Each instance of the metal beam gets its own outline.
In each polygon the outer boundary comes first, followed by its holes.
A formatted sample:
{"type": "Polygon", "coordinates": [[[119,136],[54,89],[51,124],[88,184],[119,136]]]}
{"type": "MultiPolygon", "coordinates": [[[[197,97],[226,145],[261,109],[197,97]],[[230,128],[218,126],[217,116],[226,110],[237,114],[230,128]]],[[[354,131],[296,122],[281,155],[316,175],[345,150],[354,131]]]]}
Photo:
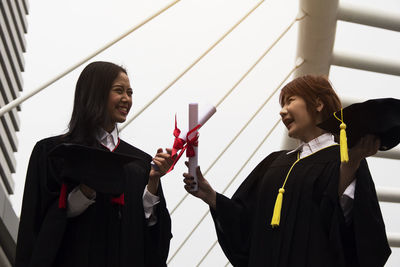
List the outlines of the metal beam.
{"type": "Polygon", "coordinates": [[[379,11],[375,9],[365,7],[365,6],[356,5],[348,3],[341,1],[339,5],[337,19],[340,20],[360,24],[380,28],[400,32],[400,13],[393,13],[381,10],[379,11]]]}
{"type": "Polygon", "coordinates": [[[384,151],[377,151],[379,152],[372,157],[374,157],[390,159],[400,160],[400,150],[396,149],[390,149],[392,150],[384,151]]]}
{"type": "MultiPolygon", "coordinates": [[[[329,73],[330,66],[335,37],[337,17],[338,0],[320,1],[322,0],[299,0],[299,13],[306,13],[306,17],[299,22],[297,46],[297,53],[296,58],[303,58],[304,62],[301,67],[296,70],[293,77],[298,77],[307,74],[315,74],[328,75],[329,73]]],[[[289,138],[285,133],[281,146],[282,149],[291,149],[295,148],[297,143],[295,139],[289,138]]]]}
{"type": "Polygon", "coordinates": [[[375,57],[369,55],[365,55],[357,54],[353,52],[334,51],[332,58],[332,64],[338,66],[346,67],[356,69],[370,71],[380,73],[393,75],[400,76],[400,62],[392,61],[392,60],[375,57]]]}
{"type": "Polygon", "coordinates": [[[377,194],[378,198],[379,201],[384,202],[400,203],[400,188],[392,187],[376,187],[377,194]]]}
{"type": "Polygon", "coordinates": [[[320,74],[329,75],[329,70],[335,37],[337,17],[338,0],[320,1],[322,0],[300,0],[300,12],[304,12],[307,16],[299,22],[297,49],[297,54],[296,58],[300,57],[304,59],[305,63],[295,72],[294,76],[297,77],[307,74],[320,74]]]}
{"type": "Polygon", "coordinates": [[[390,246],[393,247],[400,247],[400,233],[387,233],[388,241],[390,246]]]}

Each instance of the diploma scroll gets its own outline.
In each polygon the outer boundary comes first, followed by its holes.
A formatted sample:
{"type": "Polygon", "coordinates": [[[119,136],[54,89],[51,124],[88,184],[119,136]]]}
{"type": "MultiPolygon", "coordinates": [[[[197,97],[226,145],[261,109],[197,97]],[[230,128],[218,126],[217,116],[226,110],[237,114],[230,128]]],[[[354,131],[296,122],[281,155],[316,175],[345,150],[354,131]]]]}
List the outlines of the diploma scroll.
{"type": "MultiPolygon", "coordinates": [[[[216,108],[213,106],[207,108],[203,114],[199,117],[198,107],[198,103],[190,103],[189,106],[189,126],[188,124],[189,129],[194,129],[198,124],[201,127],[207,122],[216,111],[216,108]]],[[[193,146],[194,152],[194,156],[189,158],[188,166],[189,174],[193,176],[196,184],[192,190],[193,192],[198,191],[198,180],[196,172],[196,168],[198,167],[198,151],[199,147],[198,146],[193,146]]],[[[191,139],[195,137],[197,133],[198,128],[197,130],[190,134],[187,138],[191,139]]],[[[181,138],[185,137],[186,142],[186,132],[181,138]]]]}
{"type": "MultiPolygon", "coordinates": [[[[190,157],[189,156],[188,164],[189,174],[193,176],[196,184],[195,185],[190,191],[194,192],[198,191],[197,177],[196,173],[196,169],[198,165],[198,146],[193,146],[194,154],[194,156],[190,157]]],[[[188,128],[190,129],[194,129],[198,124],[198,103],[190,103],[189,106],[189,119],[188,128]]],[[[193,138],[198,134],[197,130],[193,132],[188,136],[188,140],[193,138]]]]}
{"type": "Polygon", "coordinates": [[[181,131],[177,126],[176,116],[175,119],[175,129],[173,133],[175,137],[174,144],[172,150],[172,156],[176,158],[167,173],[173,170],[175,165],[185,150],[189,159],[189,173],[195,177],[197,184],[196,170],[198,158],[198,131],[211,117],[216,111],[216,108],[213,106],[209,106],[201,116],[199,116],[198,107],[198,103],[190,103],[189,106],[189,131],[181,131]]]}
{"type": "MultiPolygon", "coordinates": [[[[194,127],[198,124],[200,125],[200,129],[216,112],[216,108],[214,106],[210,106],[198,116],[198,122],[194,127]]],[[[187,139],[186,141],[187,132],[189,131],[182,131],[179,136],[179,138],[183,139],[186,143],[187,139]]],[[[190,113],[190,105],[192,104],[189,104],[189,115],[190,113]]],[[[189,130],[193,128],[189,126],[189,130]]],[[[198,107],[198,104],[196,103],[191,103],[193,104],[197,104],[198,107]]],[[[189,116],[189,122],[190,120],[190,114],[189,116]]],[[[192,135],[191,136],[192,138],[192,135]]]]}

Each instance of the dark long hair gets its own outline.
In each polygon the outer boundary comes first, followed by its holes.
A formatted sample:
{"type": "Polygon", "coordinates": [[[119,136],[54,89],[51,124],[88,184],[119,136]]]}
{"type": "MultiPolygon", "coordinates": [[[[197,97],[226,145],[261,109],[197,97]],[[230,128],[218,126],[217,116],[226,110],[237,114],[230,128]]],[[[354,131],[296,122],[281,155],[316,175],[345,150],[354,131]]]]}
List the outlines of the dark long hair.
{"type": "Polygon", "coordinates": [[[69,142],[83,144],[91,146],[96,145],[96,134],[99,128],[103,126],[109,118],[107,111],[107,103],[112,84],[121,72],[127,74],[127,71],[122,67],[109,62],[98,61],[91,63],[85,67],[79,77],[76,85],[73,110],[69,125],[69,131],[64,135],[64,139],[69,142]]]}

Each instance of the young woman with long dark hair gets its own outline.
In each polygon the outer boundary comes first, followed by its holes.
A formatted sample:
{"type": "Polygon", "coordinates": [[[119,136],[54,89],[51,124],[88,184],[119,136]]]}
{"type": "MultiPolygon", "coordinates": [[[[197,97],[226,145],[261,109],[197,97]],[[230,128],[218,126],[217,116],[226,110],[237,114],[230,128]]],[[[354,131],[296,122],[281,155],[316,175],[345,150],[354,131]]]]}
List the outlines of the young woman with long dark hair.
{"type": "Polygon", "coordinates": [[[171,150],[158,149],[154,158],[137,148],[128,144],[119,138],[117,124],[125,121],[132,104],[132,89],[125,69],[110,62],[92,62],[82,71],[76,85],[74,104],[68,132],[62,135],[43,139],[36,144],[33,150],[28,168],[18,236],[16,262],[17,267],[35,266],[39,267],[52,266],[90,267],[149,266],[165,266],[171,237],[171,224],[159,178],[164,175],[172,163],[171,150]],[[95,159],[86,157],[79,153],[64,155],[53,157],[52,152],[64,144],[74,144],[93,154],[95,159]],[[109,162],[96,163],[96,158],[115,158],[115,156],[132,158],[134,162],[123,165],[109,162]],[[105,175],[111,186],[118,178],[124,186],[116,191],[108,190],[107,186],[100,186],[96,190],[96,185],[105,175]],[[93,186],[76,181],[80,178],[93,180],[93,186]],[[66,180],[66,172],[73,180],[66,180]],[[76,165],[67,165],[71,160],[76,165]]]}

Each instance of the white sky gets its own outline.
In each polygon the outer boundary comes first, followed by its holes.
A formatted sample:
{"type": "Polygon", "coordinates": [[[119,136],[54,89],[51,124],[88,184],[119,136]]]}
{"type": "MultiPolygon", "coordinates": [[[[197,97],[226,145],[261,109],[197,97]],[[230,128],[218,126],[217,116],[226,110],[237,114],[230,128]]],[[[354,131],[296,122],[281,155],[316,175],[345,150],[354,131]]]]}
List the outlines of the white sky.
{"type": "MultiPolygon", "coordinates": [[[[175,112],[180,126],[185,127],[187,103],[197,101],[201,104],[216,104],[275,39],[298,13],[297,1],[289,0],[264,2],[254,13],[151,106],[122,132],[122,138],[152,155],[158,147],[171,147],[173,140],[172,134],[175,112]]],[[[134,101],[131,116],[162,90],[258,2],[254,0],[183,0],[166,12],[93,59],[110,61],[127,67],[134,92],[134,101]]],[[[35,89],[144,19],[169,2],[160,0],[145,1],[121,0],[72,0],[64,1],[43,0],[30,2],[29,28],[26,36],[28,47],[25,55],[26,69],[24,76],[25,92],[35,89]]],[[[297,37],[296,24],[254,70],[219,107],[217,112],[201,130],[199,162],[204,172],[252,115],[292,68],[295,57],[297,37]]],[[[75,84],[82,66],[45,90],[24,103],[20,112],[21,130],[18,134],[20,150],[16,154],[18,165],[14,177],[17,192],[11,197],[15,210],[19,215],[28,158],[36,140],[65,132],[70,117],[75,84]]],[[[206,177],[217,191],[221,192],[252,152],[278,118],[279,107],[276,94],[263,110],[211,170],[206,177]]],[[[400,33],[339,22],[336,37],[335,49],[369,54],[400,61],[400,33]]],[[[364,99],[382,97],[400,98],[400,77],[336,67],[331,67],[330,78],[340,96],[364,99]]],[[[196,264],[217,238],[209,215],[169,266],[189,266],[188,262],[196,264]]],[[[189,196],[182,206],[172,216],[174,237],[171,243],[170,256],[174,252],[207,209],[206,205],[189,196]]],[[[260,160],[273,151],[279,149],[285,130],[280,124],[226,192],[229,197],[241,182],[260,160]]],[[[368,161],[377,186],[400,186],[400,179],[394,177],[400,170],[398,161],[373,158],[368,161]]],[[[185,170],[182,159],[176,170],[162,179],[168,206],[170,211],[185,194],[182,183],[182,174],[185,170]]],[[[380,203],[388,232],[400,232],[399,204],[380,203]]],[[[400,1],[352,0],[376,8],[400,13],[400,1]]],[[[227,261],[217,245],[201,266],[224,266],[227,261]]],[[[400,249],[394,249],[387,266],[400,266],[400,249]]]]}

